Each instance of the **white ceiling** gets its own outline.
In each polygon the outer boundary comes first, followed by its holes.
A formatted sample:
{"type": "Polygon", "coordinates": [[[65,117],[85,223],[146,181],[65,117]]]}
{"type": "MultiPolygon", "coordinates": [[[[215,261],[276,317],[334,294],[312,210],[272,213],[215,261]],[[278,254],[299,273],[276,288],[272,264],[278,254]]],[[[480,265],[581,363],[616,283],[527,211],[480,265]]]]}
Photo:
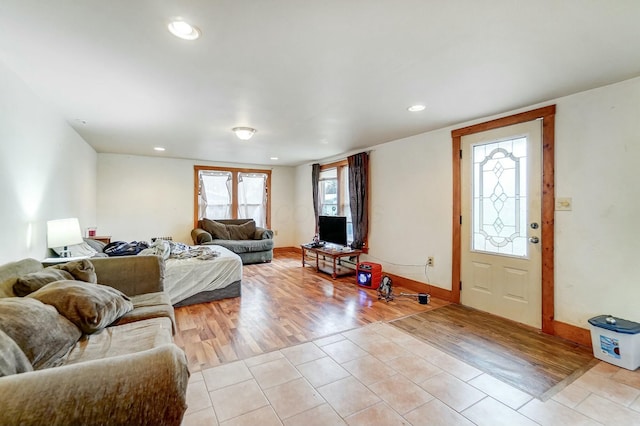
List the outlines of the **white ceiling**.
{"type": "Polygon", "coordinates": [[[328,157],[477,118],[511,110],[640,75],[640,0],[227,0],[1,0],[0,5],[0,61],[17,73],[39,96],[53,105],[97,152],[138,154],[271,165],[293,165],[328,157]],[[177,39],[165,29],[170,17],[179,16],[201,28],[202,38],[192,42],[177,39]],[[230,128],[247,125],[259,130],[250,142],[237,141],[230,128]],[[428,109],[417,114],[406,111],[407,106],[422,102],[428,109]],[[164,154],[153,152],[154,145],[166,147],[164,154]]]}

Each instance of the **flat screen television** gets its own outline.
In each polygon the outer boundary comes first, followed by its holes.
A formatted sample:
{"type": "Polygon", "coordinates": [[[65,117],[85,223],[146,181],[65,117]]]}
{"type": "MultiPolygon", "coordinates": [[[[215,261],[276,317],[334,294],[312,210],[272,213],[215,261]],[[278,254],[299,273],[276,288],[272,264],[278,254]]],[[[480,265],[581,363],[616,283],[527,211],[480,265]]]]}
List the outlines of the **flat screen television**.
{"type": "Polygon", "coordinates": [[[347,245],[347,221],[345,216],[319,216],[319,240],[325,242],[345,246],[347,245]]]}

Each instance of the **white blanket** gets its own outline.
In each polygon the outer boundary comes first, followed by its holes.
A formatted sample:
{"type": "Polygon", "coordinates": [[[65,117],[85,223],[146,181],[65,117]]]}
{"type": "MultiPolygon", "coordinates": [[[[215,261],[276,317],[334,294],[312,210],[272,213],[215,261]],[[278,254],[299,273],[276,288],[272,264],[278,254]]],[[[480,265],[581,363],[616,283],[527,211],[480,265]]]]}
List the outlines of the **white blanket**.
{"type": "Polygon", "coordinates": [[[215,245],[209,247],[221,255],[207,260],[202,260],[198,258],[188,258],[180,259],[170,258],[165,260],[166,266],[165,270],[164,289],[171,298],[171,303],[174,304],[203,291],[209,291],[223,288],[242,279],[242,261],[238,255],[221,246],[215,245]]]}

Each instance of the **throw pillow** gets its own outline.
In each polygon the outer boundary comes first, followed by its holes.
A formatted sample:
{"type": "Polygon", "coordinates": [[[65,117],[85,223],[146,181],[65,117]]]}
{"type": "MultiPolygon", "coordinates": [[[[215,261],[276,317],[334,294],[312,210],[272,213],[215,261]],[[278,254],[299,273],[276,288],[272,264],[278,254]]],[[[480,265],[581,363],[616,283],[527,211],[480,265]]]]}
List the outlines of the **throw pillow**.
{"type": "Polygon", "coordinates": [[[13,297],[0,299],[0,329],[10,337],[21,349],[35,370],[56,366],[68,352],[81,336],[80,330],[71,322],[57,312],[55,308],[32,298],[13,297]]]}
{"type": "Polygon", "coordinates": [[[239,225],[226,225],[230,235],[230,239],[235,240],[250,240],[254,239],[256,229],[256,225],[254,220],[250,220],[243,224],[239,225]]]}
{"type": "Polygon", "coordinates": [[[96,253],[90,256],[92,258],[103,257],[107,257],[109,256],[105,253],[103,251],[107,243],[89,238],[84,238],[85,243],[96,251],[96,253]]]}
{"type": "Polygon", "coordinates": [[[28,296],[55,307],[59,313],[69,320],[85,333],[90,334],[100,330],[111,324],[133,309],[133,305],[129,297],[116,289],[108,286],[97,284],[89,285],[80,281],[57,281],[46,286],[28,296]]]}
{"type": "Polygon", "coordinates": [[[37,290],[50,283],[61,280],[70,280],[74,279],[73,275],[67,271],[58,269],[53,267],[49,267],[40,271],[27,274],[19,277],[13,286],[13,290],[16,295],[22,297],[27,295],[37,290]]]}
{"type": "Polygon", "coordinates": [[[208,219],[205,218],[201,220],[202,229],[208,232],[214,239],[218,239],[229,240],[230,238],[229,232],[225,224],[208,219]]]}
{"type": "Polygon", "coordinates": [[[89,260],[83,259],[82,260],[74,261],[59,265],[54,266],[54,268],[69,272],[75,280],[82,281],[94,284],[98,283],[97,282],[97,277],[95,271],[94,265],[89,260]]]}
{"type": "Polygon", "coordinates": [[[33,368],[23,351],[20,348],[7,334],[0,330],[0,377],[31,371],[33,371],[33,368]]]}

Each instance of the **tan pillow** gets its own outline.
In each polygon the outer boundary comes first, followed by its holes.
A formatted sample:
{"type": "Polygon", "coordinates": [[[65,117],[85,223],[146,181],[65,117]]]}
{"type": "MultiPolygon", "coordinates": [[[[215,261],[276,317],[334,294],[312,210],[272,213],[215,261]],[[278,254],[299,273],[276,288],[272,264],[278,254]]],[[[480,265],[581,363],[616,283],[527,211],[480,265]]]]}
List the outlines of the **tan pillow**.
{"type": "Polygon", "coordinates": [[[94,284],[98,283],[97,282],[97,277],[95,271],[94,265],[89,260],[83,259],[82,260],[74,261],[54,266],[54,268],[63,270],[68,272],[72,275],[75,280],[82,281],[94,284]]]}
{"type": "Polygon", "coordinates": [[[220,239],[227,240],[231,239],[229,233],[225,224],[208,219],[207,218],[201,220],[202,229],[206,231],[211,235],[213,239],[220,239]]]}
{"type": "Polygon", "coordinates": [[[226,225],[230,235],[230,239],[235,240],[253,240],[256,229],[255,221],[251,220],[241,225],[226,225]]]}
{"type": "Polygon", "coordinates": [[[7,334],[0,330],[0,377],[31,371],[33,371],[33,367],[22,350],[20,348],[7,334]]]}
{"type": "Polygon", "coordinates": [[[21,349],[35,370],[56,366],[68,352],[81,336],[80,330],[71,322],[57,312],[55,308],[32,298],[13,297],[0,299],[0,329],[10,337],[21,349]]]}
{"type": "Polygon", "coordinates": [[[61,280],[70,280],[74,279],[73,275],[69,272],[52,267],[48,267],[40,271],[27,274],[19,277],[13,287],[13,290],[16,295],[22,297],[27,295],[37,290],[50,283],[61,280]]]}
{"type": "Polygon", "coordinates": [[[55,307],[60,314],[68,319],[87,335],[100,330],[111,324],[134,308],[130,298],[115,288],[98,284],[91,284],[78,281],[67,280],[54,282],[27,296],[36,299],[42,302],[55,307]]]}

